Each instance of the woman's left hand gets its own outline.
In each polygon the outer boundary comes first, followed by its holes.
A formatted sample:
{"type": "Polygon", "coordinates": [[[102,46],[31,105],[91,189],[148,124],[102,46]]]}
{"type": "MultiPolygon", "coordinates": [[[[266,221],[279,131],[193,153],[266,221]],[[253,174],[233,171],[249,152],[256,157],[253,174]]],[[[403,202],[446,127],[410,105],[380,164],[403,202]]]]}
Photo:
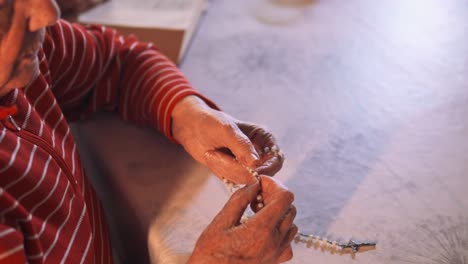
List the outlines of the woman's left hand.
{"type": "Polygon", "coordinates": [[[174,139],[179,142],[194,159],[210,168],[216,176],[222,179],[226,179],[237,184],[253,183],[255,179],[249,169],[255,170],[260,174],[272,176],[280,170],[284,161],[284,157],[271,133],[257,125],[238,120],[223,112],[212,109],[202,100],[195,96],[188,96],[179,102],[174,109],[172,115],[172,130],[174,139]]]}

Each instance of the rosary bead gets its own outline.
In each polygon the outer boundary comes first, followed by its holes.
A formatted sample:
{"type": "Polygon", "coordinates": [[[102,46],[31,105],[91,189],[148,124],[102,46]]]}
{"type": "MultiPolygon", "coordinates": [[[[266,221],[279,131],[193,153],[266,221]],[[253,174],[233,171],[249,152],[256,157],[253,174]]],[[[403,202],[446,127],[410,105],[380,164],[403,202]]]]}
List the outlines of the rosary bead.
{"type": "MultiPolygon", "coordinates": [[[[307,248],[314,246],[317,248],[320,247],[324,250],[331,250],[332,254],[337,251],[341,251],[345,248],[350,247],[347,245],[341,245],[334,241],[330,242],[325,238],[321,239],[319,236],[315,236],[311,234],[307,235],[300,233],[294,237],[294,241],[296,244],[300,242],[306,243],[307,248]],[[307,239],[302,239],[301,236],[307,237],[307,239]]],[[[275,154],[279,156],[280,160],[284,161],[285,158],[283,153],[279,149],[275,144],[272,148],[266,147],[264,148],[264,152],[267,153],[271,151],[275,154]]],[[[235,184],[227,179],[223,177],[223,181],[228,187],[232,194],[235,191],[241,187],[235,184]]],[[[263,202],[263,197],[260,193],[256,196],[257,204],[257,208],[260,210],[265,206],[263,202]]],[[[241,164],[252,176],[259,180],[259,174],[253,169],[248,167],[241,164]]],[[[240,224],[246,222],[249,218],[245,211],[240,220],[240,224]]],[[[258,153],[261,154],[263,150],[259,150],[258,153]]],[[[355,243],[354,241],[350,241],[350,243],[355,243]]],[[[361,243],[357,246],[362,245],[361,243]]]]}
{"type": "Polygon", "coordinates": [[[313,238],[311,237],[309,237],[307,241],[307,245],[306,243],[307,248],[308,248],[312,247],[313,243],[313,238]]]}
{"type": "Polygon", "coordinates": [[[245,215],[244,214],[241,218],[240,222],[243,223],[245,223],[248,219],[249,218],[245,215]]]}
{"type": "Polygon", "coordinates": [[[337,244],[336,243],[338,242],[334,241],[332,243],[332,248],[335,249],[336,249],[337,244]]]}
{"type": "Polygon", "coordinates": [[[283,160],[285,160],[285,158],[284,154],[280,151],[277,152],[277,153],[279,157],[283,160]]]}
{"type": "Polygon", "coordinates": [[[319,243],[318,244],[320,243],[320,238],[321,237],[317,236],[315,238],[315,243],[319,243]]]}
{"type": "Polygon", "coordinates": [[[327,249],[329,244],[328,243],[327,239],[324,238],[322,241],[321,247],[324,249],[327,249]]]}
{"type": "Polygon", "coordinates": [[[301,239],[300,240],[300,235],[296,235],[294,239],[294,241],[296,244],[299,243],[301,239]]]}
{"type": "Polygon", "coordinates": [[[252,175],[256,178],[260,177],[259,176],[258,172],[254,171],[253,170],[252,175]]]}

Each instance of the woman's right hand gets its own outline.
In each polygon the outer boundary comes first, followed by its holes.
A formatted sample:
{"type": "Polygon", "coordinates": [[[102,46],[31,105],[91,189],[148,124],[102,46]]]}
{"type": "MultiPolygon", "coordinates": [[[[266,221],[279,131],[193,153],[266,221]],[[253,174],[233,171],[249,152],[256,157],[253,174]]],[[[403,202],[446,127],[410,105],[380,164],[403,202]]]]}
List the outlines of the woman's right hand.
{"type": "Polygon", "coordinates": [[[225,206],[204,231],[197,242],[193,253],[188,263],[214,263],[218,264],[227,263],[267,264],[285,262],[292,258],[291,242],[298,231],[297,226],[293,223],[296,213],[296,209],[293,204],[294,195],[275,179],[265,176],[261,176],[260,183],[250,184],[235,192],[225,206]],[[239,222],[248,204],[255,205],[260,189],[263,197],[264,207],[252,217],[243,223],[239,222]]]}

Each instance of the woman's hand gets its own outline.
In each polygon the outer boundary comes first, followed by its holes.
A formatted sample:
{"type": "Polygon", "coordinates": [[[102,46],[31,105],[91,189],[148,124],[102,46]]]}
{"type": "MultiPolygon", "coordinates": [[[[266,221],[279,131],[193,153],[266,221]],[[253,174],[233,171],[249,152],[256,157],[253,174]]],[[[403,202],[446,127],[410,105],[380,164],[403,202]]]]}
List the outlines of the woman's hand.
{"type": "Polygon", "coordinates": [[[204,101],[195,96],[188,96],[177,104],[172,114],[172,130],[174,138],[179,142],[194,159],[207,166],[219,177],[238,184],[252,183],[256,181],[246,168],[251,168],[262,174],[272,176],[281,169],[284,159],[282,153],[278,151],[278,147],[275,138],[266,130],[256,125],[240,121],[223,112],[215,110],[206,105],[204,101]]]}
{"type": "Polygon", "coordinates": [[[291,244],[298,230],[293,223],[296,213],[296,209],[292,203],[294,199],[294,195],[278,182],[269,177],[261,176],[261,187],[258,182],[244,187],[235,192],[225,206],[204,231],[197,242],[193,253],[188,263],[222,264],[226,263],[233,264],[239,263],[248,264],[261,264],[280,263],[290,260],[293,255],[291,244]],[[261,188],[265,206],[252,217],[241,224],[240,219],[247,206],[255,201],[261,188]]]}

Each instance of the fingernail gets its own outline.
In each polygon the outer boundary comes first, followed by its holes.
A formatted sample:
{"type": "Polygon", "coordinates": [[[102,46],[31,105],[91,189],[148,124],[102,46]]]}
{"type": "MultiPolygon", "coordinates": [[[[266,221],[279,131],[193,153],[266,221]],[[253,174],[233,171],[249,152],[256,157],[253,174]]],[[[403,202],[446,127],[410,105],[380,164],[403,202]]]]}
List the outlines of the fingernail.
{"type": "Polygon", "coordinates": [[[258,172],[257,171],[253,171],[252,174],[252,176],[258,180],[259,178],[260,177],[258,172]]]}
{"type": "Polygon", "coordinates": [[[259,160],[259,157],[257,153],[251,153],[251,156],[255,162],[259,160]]]}

